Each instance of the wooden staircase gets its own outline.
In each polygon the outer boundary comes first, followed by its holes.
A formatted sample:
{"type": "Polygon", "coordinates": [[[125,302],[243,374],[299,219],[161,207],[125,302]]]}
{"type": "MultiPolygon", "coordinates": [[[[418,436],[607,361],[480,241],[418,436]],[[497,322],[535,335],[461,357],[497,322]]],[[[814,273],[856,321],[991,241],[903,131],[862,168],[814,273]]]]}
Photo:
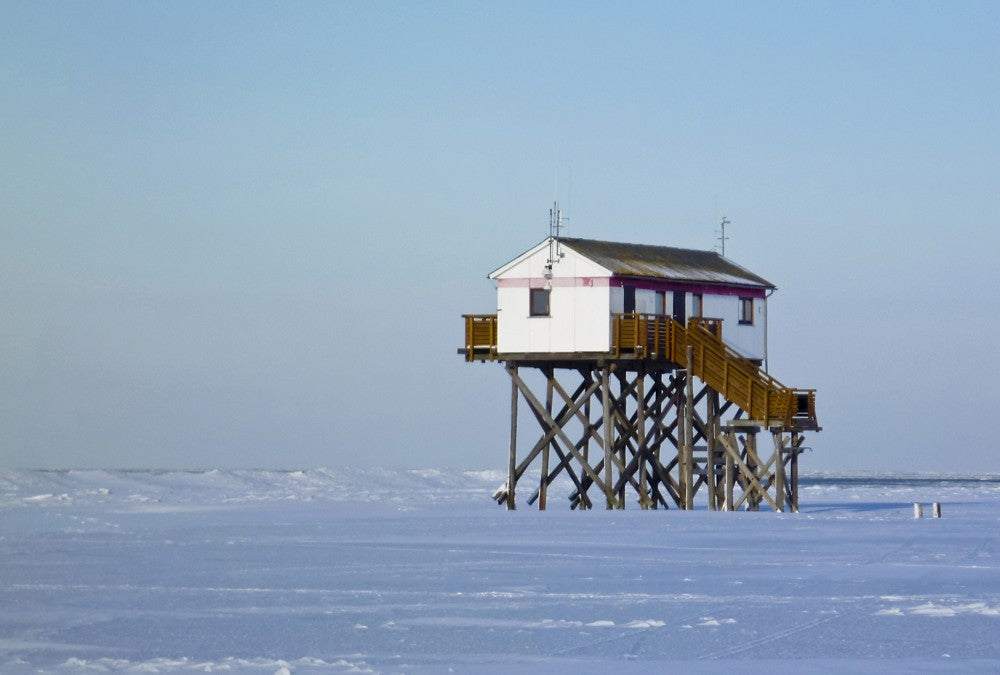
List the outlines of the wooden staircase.
{"type": "MultiPolygon", "coordinates": [[[[761,426],[792,431],[819,431],[815,408],[815,389],[790,389],[764,371],[760,366],[737,353],[722,340],[722,320],[706,318],[690,318],[685,326],[669,316],[635,313],[611,315],[612,340],[610,357],[618,359],[636,359],[649,360],[687,369],[706,384],[743,410],[751,420],[759,421],[761,426]],[[693,363],[687,364],[687,347],[692,346],[693,363]]],[[[497,353],[497,314],[485,315],[465,315],[465,346],[458,351],[469,361],[504,360],[504,355],[497,353]]]]}
{"type": "Polygon", "coordinates": [[[784,386],[755,363],[738,354],[721,339],[722,322],[716,319],[690,318],[685,326],[668,316],[632,313],[613,315],[612,349],[614,356],[632,355],[646,359],[668,361],[688,370],[710,387],[744,410],[750,419],[760,421],[762,426],[798,431],[821,430],[815,416],[815,389],[795,389],[784,386]],[[692,363],[688,363],[687,349],[692,346],[692,363]]]}

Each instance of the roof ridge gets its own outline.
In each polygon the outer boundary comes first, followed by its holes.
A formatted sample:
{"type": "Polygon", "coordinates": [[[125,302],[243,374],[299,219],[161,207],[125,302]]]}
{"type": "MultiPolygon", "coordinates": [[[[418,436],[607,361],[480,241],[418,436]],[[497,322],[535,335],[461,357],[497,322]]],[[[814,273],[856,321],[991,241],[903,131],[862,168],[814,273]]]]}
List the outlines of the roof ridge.
{"type": "Polygon", "coordinates": [[[600,244],[606,244],[618,246],[630,246],[646,248],[663,248],[682,251],[689,251],[701,253],[710,253],[729,260],[713,249],[702,249],[655,244],[645,244],[586,238],[576,237],[559,237],[559,241],[568,242],[579,241],[600,244]]]}

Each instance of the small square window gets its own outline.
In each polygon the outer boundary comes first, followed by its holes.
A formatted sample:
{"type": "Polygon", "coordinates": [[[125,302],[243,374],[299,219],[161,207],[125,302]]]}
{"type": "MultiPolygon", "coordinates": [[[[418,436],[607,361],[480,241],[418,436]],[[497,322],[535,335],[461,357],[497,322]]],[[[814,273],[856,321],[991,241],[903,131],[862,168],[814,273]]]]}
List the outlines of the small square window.
{"type": "Polygon", "coordinates": [[[530,289],[530,316],[550,316],[550,289],[543,289],[530,289]]]}
{"type": "Polygon", "coordinates": [[[753,325],[753,298],[739,298],[739,323],[753,325]]]}

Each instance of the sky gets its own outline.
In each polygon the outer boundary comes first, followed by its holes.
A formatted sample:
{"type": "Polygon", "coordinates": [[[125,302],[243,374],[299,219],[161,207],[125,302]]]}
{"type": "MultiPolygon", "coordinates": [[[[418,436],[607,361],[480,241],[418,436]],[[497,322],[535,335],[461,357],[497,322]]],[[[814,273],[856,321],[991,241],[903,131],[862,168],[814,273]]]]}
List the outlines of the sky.
{"type": "Polygon", "coordinates": [[[1000,273],[995,262],[1000,236],[1000,6],[994,3],[340,2],[0,2],[0,465],[30,468],[161,468],[365,466],[505,467],[509,428],[509,380],[498,364],[467,364],[455,353],[463,339],[461,314],[495,310],[495,290],[485,275],[547,236],[549,206],[557,198],[569,215],[568,236],[711,249],[722,214],[731,220],[726,255],[779,286],[769,302],[769,370],[789,386],[816,389],[821,433],[810,436],[802,470],[1000,472],[993,417],[999,413],[1000,273]]]}

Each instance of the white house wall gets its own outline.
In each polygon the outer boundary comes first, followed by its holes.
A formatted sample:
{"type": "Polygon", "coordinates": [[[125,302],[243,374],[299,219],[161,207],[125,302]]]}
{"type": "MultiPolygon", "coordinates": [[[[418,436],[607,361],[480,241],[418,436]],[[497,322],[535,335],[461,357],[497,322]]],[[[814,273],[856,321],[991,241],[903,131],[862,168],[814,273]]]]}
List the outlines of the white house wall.
{"type": "MultiPolygon", "coordinates": [[[[723,340],[743,356],[751,359],[762,360],[766,358],[766,300],[762,298],[753,298],[753,325],[739,324],[739,295],[719,295],[703,293],[703,316],[722,319],[722,328],[723,340]]],[[[690,296],[687,301],[687,310],[690,316],[691,308],[690,296]]]]}
{"type": "Polygon", "coordinates": [[[549,247],[544,243],[495,273],[498,286],[498,353],[547,353],[606,352],[610,350],[609,271],[563,246],[562,255],[552,266],[550,278],[546,276],[549,247]],[[550,288],[550,315],[545,317],[530,317],[530,288],[550,288]]]}

